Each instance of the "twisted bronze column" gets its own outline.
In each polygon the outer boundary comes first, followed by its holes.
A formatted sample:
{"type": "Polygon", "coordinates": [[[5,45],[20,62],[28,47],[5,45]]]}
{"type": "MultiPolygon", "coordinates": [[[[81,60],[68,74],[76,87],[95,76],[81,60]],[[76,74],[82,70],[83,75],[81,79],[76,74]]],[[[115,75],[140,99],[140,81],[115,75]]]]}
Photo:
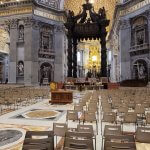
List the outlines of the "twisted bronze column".
{"type": "Polygon", "coordinates": [[[73,70],[72,65],[72,39],[69,35],[68,40],[68,58],[67,56],[68,60],[68,77],[72,77],[72,68],[73,70]]]}
{"type": "Polygon", "coordinates": [[[77,78],[77,39],[73,39],[73,77],[76,78],[77,78]]]}

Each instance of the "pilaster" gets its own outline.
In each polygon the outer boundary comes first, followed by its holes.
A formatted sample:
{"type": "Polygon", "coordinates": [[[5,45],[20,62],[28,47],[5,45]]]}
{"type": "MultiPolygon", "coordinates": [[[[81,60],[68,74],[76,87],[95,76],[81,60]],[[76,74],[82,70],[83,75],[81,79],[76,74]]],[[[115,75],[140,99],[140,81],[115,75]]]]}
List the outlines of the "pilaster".
{"type": "Polygon", "coordinates": [[[128,20],[122,20],[120,26],[120,43],[121,59],[121,81],[124,80],[131,79],[131,70],[130,59],[130,55],[129,50],[130,52],[131,38],[131,28],[130,21],[128,20]]]}
{"type": "Polygon", "coordinates": [[[8,82],[11,83],[16,83],[16,73],[17,63],[16,65],[17,57],[16,55],[17,51],[17,42],[18,38],[17,40],[18,35],[17,28],[17,23],[18,23],[17,19],[12,19],[14,20],[9,20],[8,27],[9,25],[10,40],[10,55],[9,60],[10,58],[9,63],[9,67],[8,71],[9,69],[8,76],[8,82]]]}
{"type": "Polygon", "coordinates": [[[55,43],[54,42],[55,46],[54,45],[55,53],[55,64],[54,77],[54,81],[59,82],[64,81],[64,54],[65,56],[64,51],[64,40],[65,34],[63,25],[59,25],[61,26],[55,26],[54,35],[55,35],[54,39],[55,43]]]}

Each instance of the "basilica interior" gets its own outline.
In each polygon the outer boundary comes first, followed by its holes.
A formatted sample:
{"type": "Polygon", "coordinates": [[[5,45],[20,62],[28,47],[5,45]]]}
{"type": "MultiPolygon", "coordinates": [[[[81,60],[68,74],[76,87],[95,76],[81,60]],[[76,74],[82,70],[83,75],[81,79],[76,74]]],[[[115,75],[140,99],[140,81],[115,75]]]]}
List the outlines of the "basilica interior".
{"type": "Polygon", "coordinates": [[[0,150],[150,150],[150,46],[150,0],[0,0],[0,150]]]}

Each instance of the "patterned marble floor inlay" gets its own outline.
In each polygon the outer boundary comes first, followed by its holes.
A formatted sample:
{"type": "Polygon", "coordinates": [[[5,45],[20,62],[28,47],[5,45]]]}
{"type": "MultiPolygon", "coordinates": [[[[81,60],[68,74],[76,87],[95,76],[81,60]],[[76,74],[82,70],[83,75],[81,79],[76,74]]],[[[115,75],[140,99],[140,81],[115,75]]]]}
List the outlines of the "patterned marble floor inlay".
{"type": "Polygon", "coordinates": [[[35,119],[39,119],[54,118],[56,117],[61,114],[60,113],[59,111],[51,110],[33,110],[35,111],[30,111],[24,114],[21,115],[25,117],[26,118],[35,119]]]}
{"type": "Polygon", "coordinates": [[[33,120],[48,121],[56,121],[66,113],[66,110],[59,110],[44,108],[46,109],[40,109],[36,108],[38,109],[31,109],[27,111],[22,112],[16,115],[9,117],[12,119],[18,119],[29,120],[33,120]]]}
{"type": "Polygon", "coordinates": [[[0,131],[0,149],[4,149],[10,146],[16,145],[17,144],[24,139],[25,134],[25,130],[17,128],[1,128],[0,131]]]}
{"type": "Polygon", "coordinates": [[[4,146],[4,145],[12,143],[18,140],[22,137],[22,133],[20,131],[14,130],[3,130],[1,131],[0,132],[0,146],[4,146]]]}
{"type": "Polygon", "coordinates": [[[25,137],[26,131],[45,131],[52,130],[51,128],[47,127],[38,126],[34,126],[18,125],[10,125],[0,124],[0,150],[22,150],[22,145],[25,137]],[[12,133],[13,135],[13,140],[11,139],[12,137],[12,133]],[[5,142],[6,144],[3,143],[5,142]],[[7,133],[7,137],[6,135],[7,133]]]}

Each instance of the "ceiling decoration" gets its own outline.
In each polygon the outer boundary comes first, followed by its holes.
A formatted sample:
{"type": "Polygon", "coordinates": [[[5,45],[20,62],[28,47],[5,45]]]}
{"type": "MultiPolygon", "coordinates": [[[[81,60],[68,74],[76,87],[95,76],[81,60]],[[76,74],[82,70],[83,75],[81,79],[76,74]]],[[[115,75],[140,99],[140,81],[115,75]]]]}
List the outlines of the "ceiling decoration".
{"type": "Polygon", "coordinates": [[[6,3],[19,1],[24,1],[22,0],[0,0],[0,4],[6,3]]]}
{"type": "MultiPolygon", "coordinates": [[[[90,0],[90,2],[93,2],[94,9],[97,13],[100,7],[101,9],[104,5],[106,11],[107,17],[110,21],[111,19],[110,26],[108,28],[109,31],[112,23],[112,21],[113,15],[116,3],[117,0],[109,0],[109,3],[108,0],[90,0]]],[[[82,4],[86,3],[85,2],[85,0],[65,0],[64,4],[64,8],[67,10],[71,10],[74,11],[75,15],[77,15],[82,9],[82,4]]]]}

